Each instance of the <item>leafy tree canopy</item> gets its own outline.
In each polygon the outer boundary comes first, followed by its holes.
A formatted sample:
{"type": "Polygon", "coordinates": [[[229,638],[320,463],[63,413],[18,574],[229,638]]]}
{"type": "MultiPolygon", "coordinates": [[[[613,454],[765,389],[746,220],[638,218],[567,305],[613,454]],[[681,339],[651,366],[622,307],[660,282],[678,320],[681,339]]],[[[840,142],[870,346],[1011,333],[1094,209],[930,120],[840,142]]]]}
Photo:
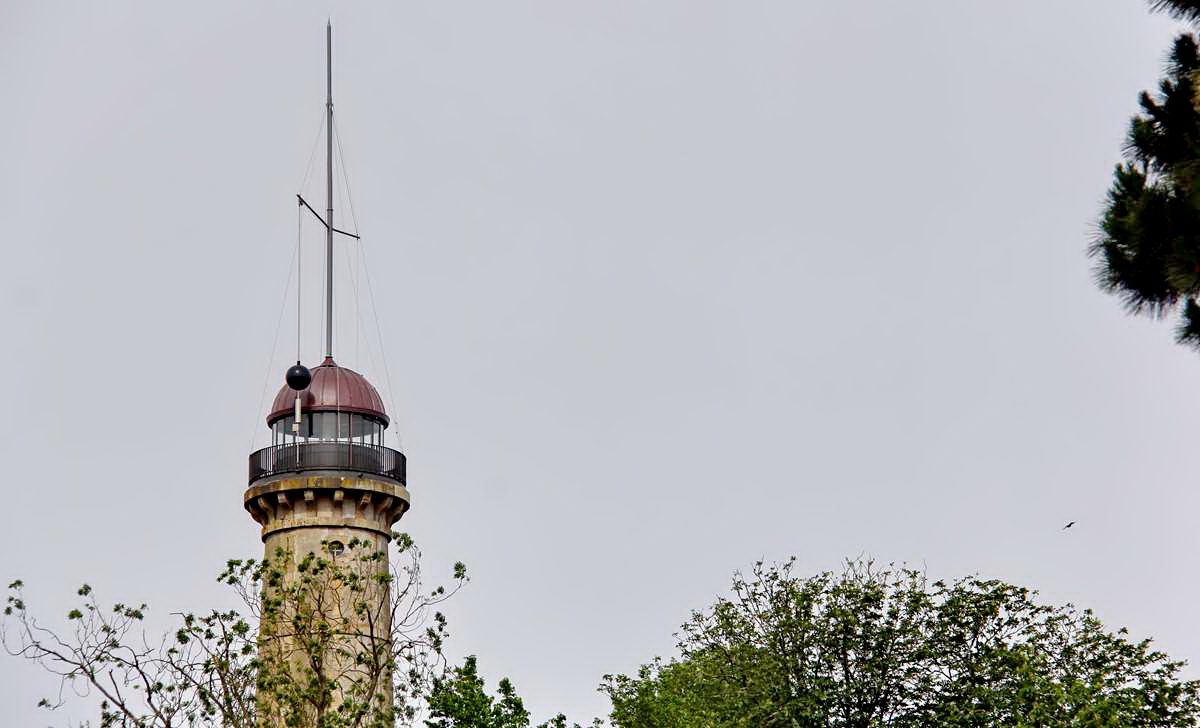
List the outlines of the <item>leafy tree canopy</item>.
{"type": "Polygon", "coordinates": [[[612,723],[619,728],[775,728],[830,728],[1003,726],[1053,728],[1061,726],[1193,726],[1200,715],[1200,683],[1179,678],[1181,666],[1145,641],[1131,641],[1124,631],[1109,632],[1090,611],[1040,605],[1032,591],[997,581],[974,578],[930,582],[919,572],[851,561],[841,574],[826,573],[806,579],[792,575],[793,562],[770,566],[758,563],[749,576],[735,575],[731,596],[696,614],[682,628],[679,659],[646,664],[634,675],[606,676],[602,689],[612,698],[612,723]]]}

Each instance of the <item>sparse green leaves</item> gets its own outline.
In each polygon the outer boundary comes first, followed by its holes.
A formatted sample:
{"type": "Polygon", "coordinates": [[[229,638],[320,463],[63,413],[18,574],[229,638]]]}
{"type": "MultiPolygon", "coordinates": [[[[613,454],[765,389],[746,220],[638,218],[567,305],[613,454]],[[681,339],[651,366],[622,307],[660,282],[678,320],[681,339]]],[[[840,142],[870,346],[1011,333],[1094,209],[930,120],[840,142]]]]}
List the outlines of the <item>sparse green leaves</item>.
{"type": "Polygon", "coordinates": [[[399,553],[403,553],[414,547],[414,543],[412,539],[407,533],[399,532],[392,532],[392,543],[399,553]]]}
{"type": "Polygon", "coordinates": [[[321,554],[305,554],[291,571],[293,555],[277,547],[269,560],[230,559],[217,580],[233,589],[245,604],[247,615],[231,609],[178,613],[178,626],[159,644],[147,643],[140,629],[147,607],[119,602],[106,610],[97,603],[91,587],[84,584],[77,592],[83,602],[68,613],[72,633],[60,636],[47,631],[27,614],[20,581],[11,582],[5,612],[13,629],[4,633],[7,651],[31,659],[62,678],[66,694],[96,691],[103,697],[98,725],[125,728],[224,726],[242,728],[282,725],[310,728],[384,728],[415,719],[431,683],[445,664],[439,652],[447,631],[445,618],[434,609],[463,584],[426,590],[420,579],[420,551],[403,535],[402,560],[390,565],[387,552],[370,539],[353,537],[335,554],[326,543],[321,554]]]}

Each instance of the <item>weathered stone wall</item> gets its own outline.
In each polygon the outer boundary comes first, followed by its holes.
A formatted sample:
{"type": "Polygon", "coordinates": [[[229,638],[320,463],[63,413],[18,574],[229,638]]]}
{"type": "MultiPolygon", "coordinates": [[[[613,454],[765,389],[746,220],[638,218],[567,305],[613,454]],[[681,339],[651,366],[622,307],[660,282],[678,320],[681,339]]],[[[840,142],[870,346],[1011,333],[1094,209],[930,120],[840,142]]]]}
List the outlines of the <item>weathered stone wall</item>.
{"type": "MultiPolygon", "coordinates": [[[[354,679],[363,679],[365,672],[352,655],[370,654],[373,645],[389,645],[391,593],[388,583],[372,583],[371,576],[388,570],[388,559],[372,562],[359,561],[359,557],[380,551],[387,553],[392,526],[410,506],[408,490],[394,482],[353,475],[323,473],[262,480],[246,491],[244,505],[262,529],[265,558],[281,567],[284,585],[298,584],[302,576],[298,567],[310,553],[367,577],[356,594],[340,581],[319,582],[313,591],[321,601],[321,617],[336,633],[329,649],[316,662],[299,641],[289,636],[295,605],[287,606],[272,625],[261,624],[260,655],[286,665],[297,682],[310,679],[315,661],[330,678],[348,689],[354,679]],[[340,554],[331,553],[327,544],[340,541],[345,550],[340,554]],[[355,601],[365,601],[367,609],[355,609],[355,601]],[[356,540],[369,546],[350,547],[356,540]]],[[[392,682],[389,670],[376,685],[376,694],[390,702],[392,682]]],[[[260,692],[260,710],[278,713],[278,707],[263,701],[260,692]]],[[[335,694],[335,704],[344,697],[340,691],[335,694]]]]}
{"type": "Polygon", "coordinates": [[[311,527],[375,532],[390,539],[391,527],[409,507],[410,497],[406,488],[396,483],[367,477],[333,474],[322,474],[261,480],[245,492],[244,503],[253,518],[261,525],[264,544],[276,532],[311,527]]]}

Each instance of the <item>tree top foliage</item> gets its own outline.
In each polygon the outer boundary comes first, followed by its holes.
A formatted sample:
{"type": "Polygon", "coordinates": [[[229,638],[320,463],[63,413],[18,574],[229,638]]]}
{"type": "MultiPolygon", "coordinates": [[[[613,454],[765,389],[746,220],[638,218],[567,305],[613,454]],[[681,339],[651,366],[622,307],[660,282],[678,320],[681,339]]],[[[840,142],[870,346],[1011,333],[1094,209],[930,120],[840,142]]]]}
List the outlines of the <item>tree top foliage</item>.
{"type": "MultiPolygon", "coordinates": [[[[434,680],[428,699],[429,716],[424,723],[429,728],[530,728],[531,716],[510,680],[506,678],[500,679],[498,696],[494,697],[487,693],[483,678],[479,675],[476,656],[468,656],[462,666],[450,669],[446,674],[434,680]]],[[[537,728],[568,728],[566,717],[560,713],[549,721],[539,724],[537,728]]],[[[570,728],[581,728],[576,724],[571,724],[570,728]]],[[[593,726],[600,728],[598,720],[593,726]]]]}
{"type": "Polygon", "coordinates": [[[1032,591],[998,581],[971,577],[951,582],[929,581],[920,572],[859,561],[848,563],[845,571],[801,578],[792,574],[793,563],[755,566],[748,576],[736,575],[730,596],[693,615],[679,634],[679,658],[646,664],[634,675],[607,676],[602,689],[612,698],[612,723],[620,728],[665,728],[682,725],[709,728],[826,728],[1014,726],[1053,728],[1072,726],[1193,726],[1200,715],[1200,682],[1180,680],[1181,663],[1154,649],[1149,640],[1132,641],[1124,631],[1109,632],[1090,611],[1039,604],[1032,591]]]}

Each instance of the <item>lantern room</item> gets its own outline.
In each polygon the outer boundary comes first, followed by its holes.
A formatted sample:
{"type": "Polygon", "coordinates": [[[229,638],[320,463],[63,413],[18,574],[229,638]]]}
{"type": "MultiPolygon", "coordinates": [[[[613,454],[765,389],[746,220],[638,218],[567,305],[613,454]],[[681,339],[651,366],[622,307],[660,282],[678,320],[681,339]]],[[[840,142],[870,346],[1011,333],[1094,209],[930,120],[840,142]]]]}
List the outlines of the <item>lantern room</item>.
{"type": "Polygon", "coordinates": [[[253,453],[250,458],[250,482],[272,475],[313,470],[357,471],[366,474],[381,475],[404,483],[404,455],[385,446],[385,433],[389,419],[378,391],[359,373],[336,364],[330,356],[310,371],[297,365],[298,380],[289,372],[288,382],[280,389],[273,402],[266,421],[272,432],[271,446],[253,453]]]}

